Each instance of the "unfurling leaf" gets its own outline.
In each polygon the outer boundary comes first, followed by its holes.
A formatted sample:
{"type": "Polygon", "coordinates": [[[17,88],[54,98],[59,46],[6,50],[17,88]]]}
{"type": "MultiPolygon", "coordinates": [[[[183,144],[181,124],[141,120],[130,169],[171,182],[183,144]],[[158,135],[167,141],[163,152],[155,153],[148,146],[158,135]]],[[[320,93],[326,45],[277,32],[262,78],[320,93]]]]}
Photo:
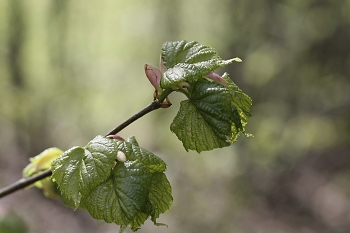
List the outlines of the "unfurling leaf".
{"type": "MultiPolygon", "coordinates": [[[[63,151],[57,148],[50,148],[43,151],[43,152],[36,156],[32,158],[30,158],[30,164],[29,164],[24,168],[23,172],[23,176],[24,178],[32,176],[51,167],[51,162],[58,157],[63,153],[63,151]]],[[[57,198],[59,197],[59,193],[58,193],[56,184],[53,183],[50,178],[45,178],[33,184],[38,188],[43,189],[45,196],[53,198],[57,198]]]]}

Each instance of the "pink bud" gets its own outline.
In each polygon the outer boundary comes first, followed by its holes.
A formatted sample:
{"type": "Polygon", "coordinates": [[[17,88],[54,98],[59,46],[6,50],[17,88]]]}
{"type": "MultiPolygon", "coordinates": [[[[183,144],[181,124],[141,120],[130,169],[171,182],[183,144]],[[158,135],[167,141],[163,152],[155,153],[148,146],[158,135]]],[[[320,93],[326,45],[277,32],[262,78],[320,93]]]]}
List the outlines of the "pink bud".
{"type": "Polygon", "coordinates": [[[108,135],[107,137],[112,139],[125,141],[123,138],[117,135],[108,135]]]}
{"type": "Polygon", "coordinates": [[[212,73],[207,74],[207,76],[210,80],[211,79],[217,83],[223,85],[223,86],[227,86],[228,84],[226,80],[224,79],[219,75],[215,73],[211,72],[212,73]]]}
{"type": "Polygon", "coordinates": [[[144,69],[145,69],[145,73],[147,77],[151,83],[155,88],[158,92],[159,95],[162,91],[161,87],[160,86],[160,82],[162,75],[160,71],[156,68],[148,64],[145,64],[144,69]]]}

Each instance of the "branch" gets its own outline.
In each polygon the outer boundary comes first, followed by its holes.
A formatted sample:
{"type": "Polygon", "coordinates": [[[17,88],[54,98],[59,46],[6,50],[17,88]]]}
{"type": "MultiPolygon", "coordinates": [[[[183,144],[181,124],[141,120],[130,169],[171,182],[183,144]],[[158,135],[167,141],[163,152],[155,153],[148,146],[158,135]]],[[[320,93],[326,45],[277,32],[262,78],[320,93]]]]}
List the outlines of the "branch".
{"type": "MultiPolygon", "coordinates": [[[[27,178],[23,178],[8,186],[1,189],[0,190],[0,198],[1,198],[14,192],[24,188],[30,185],[35,183],[35,182],[50,176],[52,175],[52,170],[48,169],[34,176],[29,177],[27,178]]],[[[118,133],[126,127],[138,119],[154,110],[159,109],[161,106],[160,102],[156,101],[153,101],[147,106],[143,109],[134,115],[118,126],[109,132],[108,132],[106,136],[111,135],[117,134],[118,133]]],[[[166,96],[162,99],[164,100],[166,96]]]]}
{"type": "Polygon", "coordinates": [[[36,182],[49,176],[51,176],[52,172],[50,169],[48,169],[36,175],[32,176],[28,178],[23,178],[8,186],[1,189],[0,192],[0,198],[1,198],[16,191],[20,189],[22,189],[36,182]]]}
{"type": "Polygon", "coordinates": [[[161,105],[156,101],[154,101],[151,103],[143,109],[134,115],[118,126],[109,132],[106,136],[111,135],[117,134],[118,133],[126,127],[135,121],[148,113],[161,107],[161,105]]]}

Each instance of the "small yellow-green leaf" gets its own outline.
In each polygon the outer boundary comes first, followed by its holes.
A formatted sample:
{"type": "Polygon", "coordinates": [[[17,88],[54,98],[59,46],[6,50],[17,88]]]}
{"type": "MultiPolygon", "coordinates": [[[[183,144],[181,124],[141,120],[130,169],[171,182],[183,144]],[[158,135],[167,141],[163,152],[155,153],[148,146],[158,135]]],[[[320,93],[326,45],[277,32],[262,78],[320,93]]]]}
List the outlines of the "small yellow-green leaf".
{"type": "MultiPolygon", "coordinates": [[[[38,155],[34,157],[30,158],[30,162],[23,170],[23,176],[24,178],[32,176],[42,171],[50,168],[51,166],[51,162],[58,157],[63,153],[63,151],[57,148],[48,148],[38,155]]],[[[52,198],[57,198],[59,197],[59,193],[57,189],[57,185],[53,183],[50,179],[51,178],[46,178],[41,180],[34,183],[33,186],[35,186],[38,188],[42,189],[45,195],[46,196],[52,198]]]]}
{"type": "Polygon", "coordinates": [[[30,164],[29,164],[24,168],[23,173],[23,177],[29,177],[39,172],[47,169],[51,167],[51,162],[58,157],[63,153],[63,151],[57,148],[48,148],[38,155],[34,157],[30,158],[30,164]]]}
{"type": "Polygon", "coordinates": [[[233,61],[238,62],[242,62],[242,59],[241,59],[237,57],[233,59],[233,61]]]}

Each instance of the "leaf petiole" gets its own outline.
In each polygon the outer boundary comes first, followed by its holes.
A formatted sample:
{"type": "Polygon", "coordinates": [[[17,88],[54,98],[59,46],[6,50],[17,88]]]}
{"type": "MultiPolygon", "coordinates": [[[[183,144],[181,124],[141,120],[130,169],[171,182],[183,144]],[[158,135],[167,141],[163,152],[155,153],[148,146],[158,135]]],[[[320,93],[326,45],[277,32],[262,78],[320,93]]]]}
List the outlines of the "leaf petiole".
{"type": "Polygon", "coordinates": [[[189,94],[187,89],[182,88],[178,88],[180,89],[177,89],[177,91],[183,93],[185,95],[186,95],[187,98],[190,98],[189,94]]]}
{"type": "Polygon", "coordinates": [[[159,103],[163,103],[163,102],[169,94],[173,92],[173,90],[171,89],[165,89],[162,93],[162,94],[157,97],[157,102],[159,103]]]}

